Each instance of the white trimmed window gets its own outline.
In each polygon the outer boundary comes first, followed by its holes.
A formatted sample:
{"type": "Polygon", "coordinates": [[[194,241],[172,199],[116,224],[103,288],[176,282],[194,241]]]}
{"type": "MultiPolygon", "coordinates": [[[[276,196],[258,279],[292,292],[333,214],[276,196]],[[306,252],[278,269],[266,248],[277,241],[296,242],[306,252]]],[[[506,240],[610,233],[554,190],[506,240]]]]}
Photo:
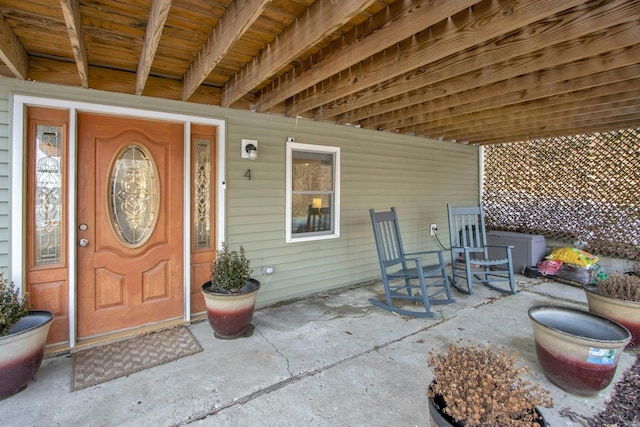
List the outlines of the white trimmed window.
{"type": "Polygon", "coordinates": [[[287,142],[286,154],[286,242],[294,242],[327,239],[339,237],[340,231],[339,225],[340,199],[340,148],[336,147],[304,144],[292,142],[287,142]]]}

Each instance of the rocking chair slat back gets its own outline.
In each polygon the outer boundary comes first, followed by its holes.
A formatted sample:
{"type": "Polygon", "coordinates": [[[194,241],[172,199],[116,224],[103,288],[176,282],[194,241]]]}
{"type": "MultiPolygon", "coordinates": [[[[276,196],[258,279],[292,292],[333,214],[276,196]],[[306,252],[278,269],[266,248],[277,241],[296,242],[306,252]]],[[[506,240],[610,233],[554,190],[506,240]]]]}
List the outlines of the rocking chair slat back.
{"type": "Polygon", "coordinates": [[[370,213],[374,236],[385,292],[386,302],[370,299],[373,304],[384,309],[403,315],[415,317],[431,317],[435,314],[429,309],[431,304],[447,304],[455,301],[451,296],[448,279],[446,273],[442,251],[426,251],[409,254],[404,252],[396,211],[393,206],[390,211],[376,212],[370,208],[370,213]],[[413,303],[422,302],[425,312],[405,309],[393,305],[394,300],[405,300],[413,303]],[[437,263],[430,265],[422,265],[422,256],[437,258],[437,263]],[[442,292],[446,298],[433,299],[442,292]],[[407,259],[408,254],[413,257],[407,259]]]}
{"type": "Polygon", "coordinates": [[[482,205],[467,207],[453,207],[449,204],[447,205],[451,246],[452,278],[453,286],[465,293],[471,294],[473,282],[481,283],[503,292],[516,293],[512,262],[512,246],[492,246],[499,254],[502,250],[505,256],[494,258],[490,257],[487,243],[484,216],[482,205]],[[499,282],[506,280],[509,284],[509,290],[494,286],[492,282],[499,282]],[[466,289],[462,288],[456,281],[460,278],[466,281],[466,289]],[[458,266],[460,262],[464,263],[464,268],[458,266]]]}

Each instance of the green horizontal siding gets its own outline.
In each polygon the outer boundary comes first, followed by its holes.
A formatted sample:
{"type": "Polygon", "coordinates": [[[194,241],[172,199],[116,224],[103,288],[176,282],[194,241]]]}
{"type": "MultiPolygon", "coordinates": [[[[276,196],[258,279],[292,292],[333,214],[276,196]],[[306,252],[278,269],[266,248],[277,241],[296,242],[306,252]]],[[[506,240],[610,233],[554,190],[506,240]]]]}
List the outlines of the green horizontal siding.
{"type": "Polygon", "coordinates": [[[9,264],[9,259],[10,235],[9,231],[10,221],[10,180],[9,176],[10,166],[9,117],[10,117],[9,110],[10,106],[9,101],[9,90],[0,83],[0,272],[4,272],[6,277],[10,277],[9,264]]]}
{"type": "MultiPolygon", "coordinates": [[[[442,242],[448,245],[446,203],[458,204],[478,203],[479,149],[475,147],[419,138],[272,115],[134,96],[99,92],[102,102],[120,106],[151,109],[225,119],[227,123],[226,168],[226,239],[233,248],[242,244],[246,249],[256,276],[263,284],[258,301],[260,305],[369,281],[380,277],[368,209],[385,210],[392,206],[397,207],[404,243],[408,251],[437,248],[434,238],[429,235],[429,224],[437,223],[442,242]],[[285,243],[285,140],[291,136],[300,143],[341,147],[341,223],[340,238],[313,242],[285,243]],[[252,161],[240,158],[241,139],[258,139],[258,160],[252,161]],[[259,277],[262,265],[275,266],[275,273],[267,277],[259,277]],[[243,176],[249,168],[252,174],[251,181],[243,176]]],[[[9,170],[8,139],[10,128],[8,123],[9,94],[11,90],[39,96],[67,97],[76,101],[94,102],[97,92],[42,84],[16,81],[0,81],[0,135],[0,171],[9,170]]],[[[0,189],[0,227],[0,248],[8,248],[9,225],[8,192],[0,189]]],[[[7,253],[0,254],[0,265],[7,265],[7,253]]],[[[8,182],[0,175],[0,185],[8,182]]]]}

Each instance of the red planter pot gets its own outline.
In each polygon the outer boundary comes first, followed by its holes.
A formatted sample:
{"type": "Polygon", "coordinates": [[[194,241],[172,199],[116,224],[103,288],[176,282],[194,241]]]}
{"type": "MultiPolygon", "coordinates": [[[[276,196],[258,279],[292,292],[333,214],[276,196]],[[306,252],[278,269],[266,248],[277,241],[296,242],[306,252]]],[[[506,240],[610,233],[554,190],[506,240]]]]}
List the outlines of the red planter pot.
{"type": "Polygon", "coordinates": [[[27,315],[18,321],[11,330],[9,334],[0,338],[0,399],[4,399],[17,393],[27,387],[29,381],[34,377],[40,366],[44,355],[44,350],[49,329],[54,315],[47,311],[30,311],[27,315]]]}
{"type": "Polygon", "coordinates": [[[569,307],[555,306],[534,306],[529,309],[528,313],[533,326],[534,336],[538,360],[545,374],[554,384],[571,393],[584,396],[594,395],[609,386],[615,373],[619,358],[631,338],[630,332],[622,325],[600,315],[569,307]]]}
{"type": "Polygon", "coordinates": [[[602,295],[599,291],[597,285],[584,285],[583,287],[588,301],[589,311],[613,320],[627,328],[630,332],[632,337],[627,347],[640,347],[640,302],[622,300],[609,297],[602,295]]]}
{"type": "Polygon", "coordinates": [[[223,293],[213,290],[210,281],[203,284],[201,290],[205,300],[209,323],[213,330],[217,338],[226,339],[231,339],[243,336],[247,331],[251,323],[254,311],[256,299],[260,286],[260,282],[254,279],[249,279],[246,285],[237,293],[223,293]]]}

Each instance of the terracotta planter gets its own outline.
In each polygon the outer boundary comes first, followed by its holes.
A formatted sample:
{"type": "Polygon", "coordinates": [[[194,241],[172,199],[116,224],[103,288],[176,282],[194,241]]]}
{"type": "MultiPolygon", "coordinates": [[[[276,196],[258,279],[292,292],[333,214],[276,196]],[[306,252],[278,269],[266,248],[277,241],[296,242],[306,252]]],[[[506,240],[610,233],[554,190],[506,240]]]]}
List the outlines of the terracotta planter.
{"type": "MultiPolygon", "coordinates": [[[[455,422],[452,417],[445,414],[440,410],[446,406],[446,404],[440,395],[436,395],[435,399],[428,398],[428,403],[430,418],[430,427],[447,427],[451,426],[458,427],[464,427],[465,422],[455,422]]],[[[537,417],[536,421],[543,427],[547,426],[546,422],[544,418],[537,408],[535,410],[538,417],[537,417]]]]}
{"type": "Polygon", "coordinates": [[[593,313],[568,307],[552,306],[534,306],[529,309],[528,313],[532,323],[538,360],[546,376],[554,383],[563,389],[574,394],[587,396],[596,394],[607,387],[614,376],[620,355],[631,338],[629,331],[623,326],[609,319],[593,313]]]}
{"type": "Polygon", "coordinates": [[[600,294],[597,285],[584,285],[583,288],[587,297],[590,312],[601,315],[625,326],[630,332],[632,337],[627,347],[640,347],[640,302],[629,301],[612,298],[600,294]]]}
{"type": "Polygon", "coordinates": [[[246,285],[237,293],[223,293],[212,291],[210,281],[203,284],[201,290],[205,300],[209,323],[214,331],[216,338],[229,339],[237,338],[245,334],[250,325],[254,311],[256,299],[260,286],[260,282],[254,279],[249,279],[246,285]]]}
{"type": "Polygon", "coordinates": [[[27,387],[28,382],[34,377],[40,366],[44,355],[44,350],[49,329],[54,315],[47,311],[30,311],[27,315],[18,321],[11,330],[9,334],[0,338],[0,400],[17,393],[27,387]]]}

